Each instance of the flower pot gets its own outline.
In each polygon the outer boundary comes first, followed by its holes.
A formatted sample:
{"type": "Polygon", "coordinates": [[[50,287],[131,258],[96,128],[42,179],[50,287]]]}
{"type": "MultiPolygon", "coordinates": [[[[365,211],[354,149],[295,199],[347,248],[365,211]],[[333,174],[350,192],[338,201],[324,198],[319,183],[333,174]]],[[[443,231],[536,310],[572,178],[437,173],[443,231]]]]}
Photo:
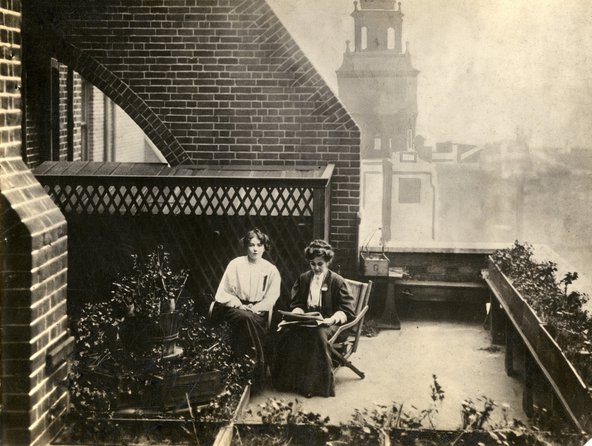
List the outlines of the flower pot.
{"type": "Polygon", "coordinates": [[[120,334],[124,347],[129,351],[140,354],[147,354],[151,352],[154,347],[162,346],[164,356],[169,357],[178,356],[182,351],[175,345],[179,335],[179,313],[175,312],[160,314],[158,322],[147,320],[137,315],[126,316],[120,330],[120,334]]]}

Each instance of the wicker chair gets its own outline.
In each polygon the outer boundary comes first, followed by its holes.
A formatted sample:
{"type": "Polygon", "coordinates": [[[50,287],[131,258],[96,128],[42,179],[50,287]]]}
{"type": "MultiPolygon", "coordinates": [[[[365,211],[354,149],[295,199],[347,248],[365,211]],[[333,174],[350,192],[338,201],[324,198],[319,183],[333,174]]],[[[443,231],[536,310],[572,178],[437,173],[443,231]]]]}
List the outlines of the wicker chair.
{"type": "Polygon", "coordinates": [[[365,315],[368,310],[368,303],[372,288],[372,281],[365,283],[352,280],[346,279],[349,288],[356,301],[355,312],[355,319],[345,324],[341,325],[328,342],[334,361],[335,369],[344,366],[349,368],[357,374],[360,378],[364,378],[365,374],[351,363],[348,358],[356,351],[361,334],[365,315]]]}

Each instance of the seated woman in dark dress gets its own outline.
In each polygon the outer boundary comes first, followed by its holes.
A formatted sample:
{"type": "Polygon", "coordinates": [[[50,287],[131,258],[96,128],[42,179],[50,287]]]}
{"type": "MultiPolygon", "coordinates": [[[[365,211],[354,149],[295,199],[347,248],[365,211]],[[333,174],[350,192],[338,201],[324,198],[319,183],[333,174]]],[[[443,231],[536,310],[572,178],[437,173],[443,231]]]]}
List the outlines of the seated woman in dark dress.
{"type": "Polygon", "coordinates": [[[338,325],[354,319],[354,299],[347,285],[342,277],[328,268],[334,256],[334,252],[330,244],[323,240],[313,240],[305,250],[305,257],[308,261],[311,269],[299,276],[293,287],[290,309],[293,313],[301,313],[319,311],[324,319],[319,326],[286,325],[280,329],[276,342],[276,348],[272,370],[273,385],[278,390],[293,391],[309,397],[315,395],[328,397],[335,395],[334,377],[330,353],[327,342],[330,337],[336,330],[338,325]]]}
{"type": "Polygon", "coordinates": [[[268,312],[272,311],[275,303],[280,294],[281,277],[277,269],[273,264],[262,257],[265,252],[270,250],[270,238],[258,229],[252,229],[241,239],[247,255],[238,257],[229,262],[217,290],[211,313],[212,321],[227,321],[232,329],[231,342],[235,353],[248,355],[255,360],[255,382],[261,382],[265,376],[265,338],[267,334],[267,324],[268,312]]]}

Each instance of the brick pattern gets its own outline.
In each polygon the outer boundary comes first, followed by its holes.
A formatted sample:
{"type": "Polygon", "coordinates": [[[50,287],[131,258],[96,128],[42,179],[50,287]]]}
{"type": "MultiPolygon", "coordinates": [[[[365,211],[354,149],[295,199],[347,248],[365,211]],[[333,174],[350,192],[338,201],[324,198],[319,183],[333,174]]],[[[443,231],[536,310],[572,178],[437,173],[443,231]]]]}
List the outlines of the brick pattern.
{"type": "Polygon", "coordinates": [[[55,384],[66,376],[66,363],[52,370],[45,368],[45,352],[61,343],[66,337],[66,288],[67,244],[65,219],[23,162],[21,151],[21,119],[20,102],[21,50],[20,41],[21,7],[18,0],[1,0],[0,6],[0,99],[2,106],[0,125],[0,225],[3,229],[0,251],[2,262],[0,274],[2,337],[1,341],[2,417],[2,444],[17,445],[44,445],[59,425],[59,414],[66,402],[67,394],[55,384]]]}
{"type": "Polygon", "coordinates": [[[73,160],[77,161],[81,160],[82,140],[81,126],[82,110],[82,79],[78,73],[74,72],[73,85],[73,117],[74,121],[73,142],[73,160]]]}
{"type": "Polygon", "coordinates": [[[93,86],[91,90],[91,96],[90,101],[92,105],[92,109],[89,112],[89,117],[88,122],[90,150],[89,156],[90,160],[103,160],[104,156],[104,115],[104,101],[96,99],[103,94],[97,88],[93,86]]]}
{"type": "Polygon", "coordinates": [[[57,48],[60,60],[69,64],[104,91],[135,120],[172,164],[180,163],[178,148],[194,162],[205,164],[266,165],[318,165],[331,162],[336,164],[332,202],[331,242],[335,244],[340,258],[349,271],[356,254],[357,214],[359,203],[359,130],[335,96],[321,78],[264,0],[131,0],[126,2],[107,0],[90,4],[64,0],[51,2],[54,12],[40,11],[40,17],[57,17],[57,26],[68,41],[57,48]],[[170,130],[172,139],[154,138],[154,126],[170,130]],[[157,119],[158,123],[148,128],[146,124],[157,119]],[[170,146],[171,141],[180,143],[178,147],[170,146]]]}
{"type": "Polygon", "coordinates": [[[189,163],[190,159],[169,127],[147,104],[142,97],[130,88],[123,80],[119,78],[97,59],[89,57],[87,53],[81,51],[73,45],[67,43],[63,43],[56,48],[58,58],[70,66],[87,80],[104,92],[131,117],[136,121],[146,134],[161,150],[169,163],[175,165],[189,163]]]}
{"type": "MultiPolygon", "coordinates": [[[[65,64],[59,64],[59,80],[60,86],[59,90],[60,130],[60,141],[59,160],[68,160],[68,132],[67,128],[68,122],[68,103],[69,95],[67,82],[68,68],[65,64]]],[[[80,126],[81,122],[82,95],[81,86],[81,78],[79,74],[74,71],[73,78],[73,90],[72,95],[73,117],[73,161],[81,160],[81,130],[80,126]]]]}
{"type": "MultiPolygon", "coordinates": [[[[41,145],[40,141],[41,135],[36,120],[37,108],[37,104],[35,100],[26,100],[23,102],[24,118],[24,136],[27,142],[22,154],[24,162],[30,167],[38,165],[42,162],[40,149],[41,145]]],[[[29,92],[25,90],[25,95],[29,92]]]]}
{"type": "Polygon", "coordinates": [[[59,108],[59,160],[67,160],[67,153],[68,147],[67,134],[68,112],[68,96],[67,79],[68,67],[63,64],[59,64],[59,108]]]}

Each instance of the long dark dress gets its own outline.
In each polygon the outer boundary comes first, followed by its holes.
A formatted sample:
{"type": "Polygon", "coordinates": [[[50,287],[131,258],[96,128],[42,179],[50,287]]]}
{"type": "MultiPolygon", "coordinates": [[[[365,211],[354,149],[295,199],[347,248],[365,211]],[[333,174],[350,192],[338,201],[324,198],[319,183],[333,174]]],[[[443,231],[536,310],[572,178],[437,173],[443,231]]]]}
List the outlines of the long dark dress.
{"type": "MultiPolygon", "coordinates": [[[[327,342],[330,336],[337,330],[337,326],[302,327],[294,326],[289,326],[282,329],[278,334],[275,345],[274,362],[271,369],[273,384],[276,389],[282,391],[293,391],[308,396],[314,395],[327,397],[335,395],[335,388],[331,357],[327,342]]],[[[309,308],[307,302],[310,285],[313,275],[312,271],[308,271],[298,278],[292,289],[291,309],[298,307],[306,311],[320,311],[323,317],[330,317],[337,311],[343,311],[350,322],[354,317],[354,300],[343,278],[332,271],[328,271],[323,284],[321,302],[321,308],[309,308]]]]}
{"type": "Polygon", "coordinates": [[[266,348],[265,341],[267,334],[267,313],[256,314],[250,311],[225,306],[215,302],[212,312],[212,322],[228,321],[231,330],[230,339],[234,353],[250,356],[255,362],[254,378],[255,382],[264,380],[266,371],[266,348]]]}
{"type": "Polygon", "coordinates": [[[211,315],[213,322],[227,321],[231,330],[231,342],[234,352],[238,355],[247,355],[255,361],[254,382],[259,384],[264,380],[266,372],[266,365],[267,317],[279,295],[281,279],[277,268],[267,260],[261,259],[257,264],[253,264],[249,261],[248,256],[242,256],[234,259],[228,264],[219,285],[211,315]],[[251,304],[255,312],[236,308],[241,304],[251,304]]]}

